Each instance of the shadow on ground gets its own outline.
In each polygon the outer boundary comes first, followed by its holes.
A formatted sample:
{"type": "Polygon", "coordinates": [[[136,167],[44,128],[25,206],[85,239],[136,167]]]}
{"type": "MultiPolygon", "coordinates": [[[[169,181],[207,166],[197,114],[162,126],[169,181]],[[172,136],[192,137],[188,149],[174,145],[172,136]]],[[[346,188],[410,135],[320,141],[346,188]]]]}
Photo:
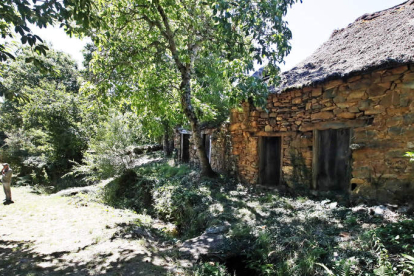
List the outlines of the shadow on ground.
{"type": "Polygon", "coordinates": [[[107,258],[111,256],[111,253],[99,254],[92,262],[80,262],[68,261],[66,257],[74,253],[66,252],[55,252],[49,255],[38,254],[33,247],[33,243],[29,241],[0,241],[0,275],[29,275],[33,276],[48,275],[140,275],[164,275],[168,273],[165,268],[157,266],[151,263],[146,254],[139,254],[131,257],[126,251],[120,256],[130,256],[126,257],[118,258],[116,262],[111,262],[109,265],[110,269],[98,271],[94,269],[104,262],[107,258]]]}

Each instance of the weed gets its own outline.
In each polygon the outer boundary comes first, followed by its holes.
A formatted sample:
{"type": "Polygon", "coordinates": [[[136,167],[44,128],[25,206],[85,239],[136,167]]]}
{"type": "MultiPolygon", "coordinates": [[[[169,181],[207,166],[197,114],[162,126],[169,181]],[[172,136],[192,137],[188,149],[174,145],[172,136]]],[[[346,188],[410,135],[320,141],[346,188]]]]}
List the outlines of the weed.
{"type": "Polygon", "coordinates": [[[225,266],[221,264],[213,262],[205,262],[207,263],[203,263],[196,265],[193,269],[193,274],[191,275],[198,276],[230,276],[230,275],[227,271],[225,266]]]}
{"type": "Polygon", "coordinates": [[[345,220],[345,223],[350,226],[354,226],[358,224],[358,221],[356,217],[352,215],[348,215],[345,220]]]}

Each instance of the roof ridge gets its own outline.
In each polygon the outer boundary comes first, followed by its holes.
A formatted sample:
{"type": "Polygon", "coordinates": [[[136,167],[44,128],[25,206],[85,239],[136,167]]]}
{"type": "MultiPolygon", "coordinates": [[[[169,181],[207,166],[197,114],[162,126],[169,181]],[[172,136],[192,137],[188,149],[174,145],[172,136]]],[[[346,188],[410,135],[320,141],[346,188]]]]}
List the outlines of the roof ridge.
{"type": "Polygon", "coordinates": [[[329,39],[324,43],[311,55],[291,69],[285,72],[280,75],[281,79],[279,86],[275,87],[275,92],[281,92],[293,88],[297,88],[312,84],[319,83],[327,79],[337,77],[344,77],[357,72],[364,72],[371,70],[410,63],[414,63],[414,48],[412,47],[414,31],[414,0],[409,0],[391,8],[361,16],[355,21],[345,28],[339,29],[334,31],[329,39]]]}
{"type": "Polygon", "coordinates": [[[378,11],[371,13],[366,13],[360,16],[346,27],[334,30],[331,35],[330,38],[332,38],[336,35],[351,27],[355,24],[361,21],[368,21],[377,18],[385,13],[407,5],[414,5],[414,0],[410,0],[408,1],[407,1],[397,5],[384,10],[378,11]]]}
{"type": "Polygon", "coordinates": [[[408,5],[412,5],[414,4],[414,0],[409,0],[402,3],[384,10],[378,11],[372,13],[368,13],[364,14],[356,19],[353,23],[349,24],[351,25],[356,22],[364,20],[371,20],[376,18],[382,14],[387,12],[391,10],[394,10],[400,7],[402,7],[408,5]]]}

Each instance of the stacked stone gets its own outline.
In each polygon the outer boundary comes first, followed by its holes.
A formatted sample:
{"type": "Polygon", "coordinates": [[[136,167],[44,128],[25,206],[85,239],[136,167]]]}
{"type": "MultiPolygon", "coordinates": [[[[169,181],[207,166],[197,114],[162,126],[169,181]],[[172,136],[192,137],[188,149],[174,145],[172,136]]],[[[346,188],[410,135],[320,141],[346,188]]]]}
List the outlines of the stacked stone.
{"type": "Polygon", "coordinates": [[[378,70],[346,78],[330,80],[316,85],[269,95],[267,103],[267,111],[253,108],[245,103],[242,111],[232,110],[230,130],[233,144],[233,154],[238,156],[238,167],[241,178],[250,183],[257,183],[259,171],[258,148],[258,136],[281,136],[283,151],[283,178],[287,183],[293,176],[292,152],[299,154],[308,169],[312,167],[313,141],[312,130],[352,128],[352,175],[353,193],[360,193],[372,196],[373,185],[378,190],[377,182],[382,180],[381,189],[395,194],[404,186],[411,185],[411,167],[404,153],[414,147],[414,64],[385,70],[378,70]]]}
{"type": "MultiPolygon", "coordinates": [[[[232,142],[229,130],[229,123],[225,123],[219,127],[215,128],[203,129],[201,133],[203,135],[210,135],[211,139],[211,144],[210,163],[213,170],[220,173],[227,174],[235,174],[238,161],[235,160],[236,156],[232,154],[233,150],[232,142]]],[[[190,158],[190,164],[194,166],[199,167],[200,163],[197,151],[193,139],[190,138],[189,152],[190,158]]],[[[175,141],[175,146],[179,151],[180,147],[180,134],[176,133],[174,141],[175,141]]]]}

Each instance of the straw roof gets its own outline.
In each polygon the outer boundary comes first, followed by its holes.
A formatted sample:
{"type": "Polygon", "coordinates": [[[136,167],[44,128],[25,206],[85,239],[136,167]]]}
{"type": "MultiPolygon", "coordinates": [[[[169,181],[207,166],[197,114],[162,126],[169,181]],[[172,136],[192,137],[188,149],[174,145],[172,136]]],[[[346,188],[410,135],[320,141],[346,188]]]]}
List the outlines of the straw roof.
{"type": "Polygon", "coordinates": [[[358,18],[355,22],[350,24],[346,28],[334,31],[329,40],[326,42],[309,57],[292,69],[281,74],[281,81],[279,86],[275,88],[274,92],[279,93],[291,89],[314,85],[332,79],[348,77],[360,73],[382,68],[388,68],[404,64],[414,63],[414,0],[410,0],[392,8],[371,14],[366,14],[358,18]]]}

